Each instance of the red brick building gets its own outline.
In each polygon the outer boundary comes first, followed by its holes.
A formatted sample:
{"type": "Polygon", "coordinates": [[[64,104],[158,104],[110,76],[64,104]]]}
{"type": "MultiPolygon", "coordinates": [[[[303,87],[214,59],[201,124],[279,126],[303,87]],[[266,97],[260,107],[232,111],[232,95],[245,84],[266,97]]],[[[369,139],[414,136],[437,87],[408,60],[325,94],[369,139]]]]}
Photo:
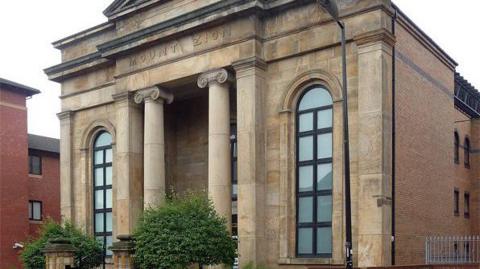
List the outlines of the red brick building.
{"type": "Polygon", "coordinates": [[[26,99],[41,92],[33,88],[0,78],[0,269],[22,268],[18,256],[26,239],[35,234],[37,229],[44,220],[50,217],[56,220],[60,220],[59,195],[59,141],[55,139],[27,134],[27,118],[26,99]]]}

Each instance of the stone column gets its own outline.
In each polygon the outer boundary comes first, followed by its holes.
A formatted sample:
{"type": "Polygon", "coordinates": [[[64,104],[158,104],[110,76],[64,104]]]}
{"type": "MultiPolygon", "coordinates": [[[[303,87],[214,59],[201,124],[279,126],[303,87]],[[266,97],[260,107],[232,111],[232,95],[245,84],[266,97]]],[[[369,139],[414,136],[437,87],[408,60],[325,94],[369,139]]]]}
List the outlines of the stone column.
{"type": "Polygon", "coordinates": [[[358,161],[359,181],[358,206],[359,215],[358,220],[358,267],[387,266],[391,264],[391,235],[392,191],[391,187],[392,173],[392,80],[392,51],[395,41],[393,35],[384,30],[379,30],[360,35],[354,38],[358,48],[358,111],[359,115],[358,152],[359,157],[358,161]]]}
{"type": "Polygon", "coordinates": [[[120,235],[116,238],[120,240],[113,243],[111,249],[113,253],[113,269],[134,269],[134,263],[133,258],[134,252],[134,243],[132,237],[129,235],[120,235]]]}
{"type": "Polygon", "coordinates": [[[166,188],[165,177],[166,168],[165,167],[165,145],[164,122],[164,104],[166,101],[169,105],[173,100],[173,95],[155,86],[153,87],[138,91],[135,95],[135,102],[138,104],[145,103],[144,114],[144,208],[160,204],[164,200],[166,188]]]}
{"type": "Polygon", "coordinates": [[[72,221],[73,224],[74,222],[73,188],[72,177],[73,177],[72,168],[72,123],[73,111],[65,111],[57,114],[60,121],[60,177],[61,199],[61,213],[63,221],[68,220],[72,221]]]}
{"type": "Polygon", "coordinates": [[[114,226],[114,234],[131,234],[137,221],[143,210],[142,194],[143,164],[143,132],[142,111],[140,106],[136,105],[133,101],[133,97],[131,92],[124,92],[113,96],[115,102],[116,116],[116,151],[113,164],[114,170],[114,177],[113,188],[116,194],[114,206],[114,212],[116,216],[116,222],[114,226]]]}
{"type": "Polygon", "coordinates": [[[47,244],[43,250],[44,256],[45,254],[46,269],[64,269],[69,265],[72,269],[74,265],[75,248],[72,246],[70,241],[65,239],[56,239],[54,240],[50,240],[47,244]]]}
{"type": "Polygon", "coordinates": [[[208,191],[210,199],[212,200],[216,210],[219,214],[227,219],[227,223],[228,231],[231,231],[232,199],[230,140],[230,109],[229,84],[230,74],[224,69],[218,69],[202,74],[198,79],[198,86],[201,88],[209,87],[209,105],[208,150],[208,191]]]}
{"type": "Polygon", "coordinates": [[[239,249],[239,256],[240,268],[251,262],[255,264],[261,264],[265,262],[264,250],[266,246],[265,241],[265,180],[266,176],[265,163],[265,122],[264,107],[265,75],[266,63],[258,58],[255,57],[232,63],[236,72],[237,88],[237,132],[238,154],[238,217],[239,249]]]}

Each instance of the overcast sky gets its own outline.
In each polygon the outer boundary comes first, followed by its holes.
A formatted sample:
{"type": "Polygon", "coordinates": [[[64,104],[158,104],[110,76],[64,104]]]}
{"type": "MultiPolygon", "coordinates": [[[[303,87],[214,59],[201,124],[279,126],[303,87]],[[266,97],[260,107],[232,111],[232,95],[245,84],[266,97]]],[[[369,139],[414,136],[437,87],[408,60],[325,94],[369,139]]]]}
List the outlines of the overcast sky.
{"type": "MultiPolygon", "coordinates": [[[[33,97],[28,103],[29,133],[55,137],[59,138],[59,123],[55,115],[60,111],[60,102],[58,98],[60,91],[59,84],[49,81],[43,72],[44,68],[60,63],[60,53],[51,46],[51,42],[106,21],[102,12],[112,0],[16,0],[12,1],[0,0],[0,77],[18,82],[39,89],[42,93],[33,97]]],[[[451,56],[459,63],[458,70],[480,90],[480,53],[477,47],[480,40],[478,33],[480,24],[478,13],[480,6],[480,0],[398,0],[394,2],[451,56]]]]}

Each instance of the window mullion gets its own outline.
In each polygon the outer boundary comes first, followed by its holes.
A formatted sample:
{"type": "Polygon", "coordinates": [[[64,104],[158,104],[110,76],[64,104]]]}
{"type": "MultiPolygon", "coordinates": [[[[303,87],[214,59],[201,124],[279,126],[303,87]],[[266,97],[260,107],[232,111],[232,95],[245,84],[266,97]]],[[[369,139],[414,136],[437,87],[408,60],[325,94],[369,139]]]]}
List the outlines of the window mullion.
{"type": "Polygon", "coordinates": [[[317,194],[317,179],[318,173],[317,169],[318,163],[318,129],[317,131],[318,123],[318,110],[313,111],[313,119],[314,135],[313,140],[314,154],[313,181],[313,235],[312,242],[313,246],[312,249],[313,255],[317,255],[317,221],[318,217],[317,216],[318,207],[317,194]]]}

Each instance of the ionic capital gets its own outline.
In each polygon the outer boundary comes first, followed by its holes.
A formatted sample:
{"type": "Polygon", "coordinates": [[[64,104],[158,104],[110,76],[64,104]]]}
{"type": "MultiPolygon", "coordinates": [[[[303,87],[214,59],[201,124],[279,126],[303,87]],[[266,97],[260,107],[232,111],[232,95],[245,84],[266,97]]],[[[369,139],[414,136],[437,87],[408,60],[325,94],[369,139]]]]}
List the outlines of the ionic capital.
{"type": "Polygon", "coordinates": [[[227,70],[223,69],[216,69],[218,70],[214,70],[201,74],[197,80],[197,84],[199,88],[204,88],[208,85],[212,83],[216,83],[221,84],[225,83],[228,81],[233,81],[233,77],[232,76],[227,70]]]}
{"type": "Polygon", "coordinates": [[[170,93],[165,90],[160,88],[156,86],[148,88],[147,88],[136,92],[134,98],[135,103],[140,104],[144,102],[162,100],[166,102],[168,104],[172,103],[174,98],[173,94],[170,93]]]}

